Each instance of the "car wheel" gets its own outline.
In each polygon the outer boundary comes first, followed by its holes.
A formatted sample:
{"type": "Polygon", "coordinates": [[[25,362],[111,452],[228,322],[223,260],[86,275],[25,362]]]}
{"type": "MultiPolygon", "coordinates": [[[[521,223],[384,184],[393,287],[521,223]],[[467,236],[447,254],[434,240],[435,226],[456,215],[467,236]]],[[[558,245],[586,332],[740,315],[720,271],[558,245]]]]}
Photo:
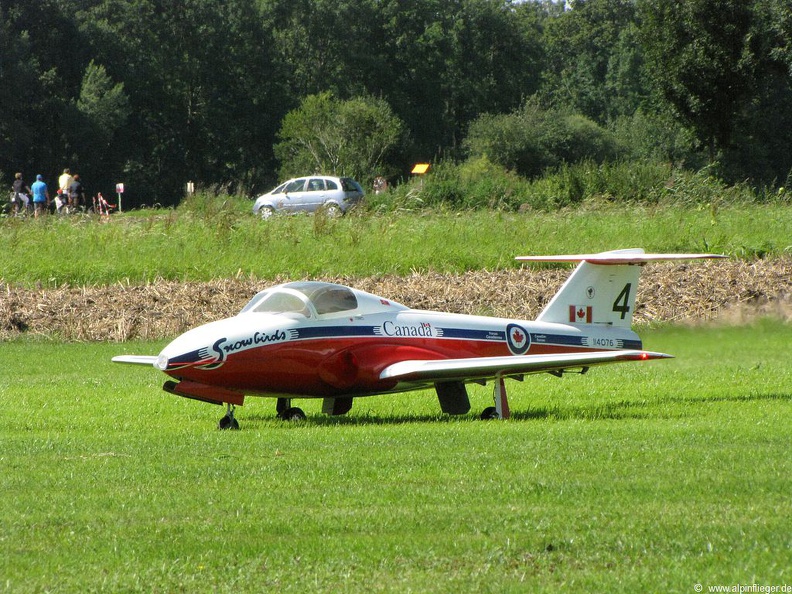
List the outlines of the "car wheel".
{"type": "Polygon", "coordinates": [[[266,220],[270,218],[274,215],[274,209],[270,206],[262,206],[258,212],[261,219],[266,220]]]}
{"type": "Polygon", "coordinates": [[[334,203],[327,203],[324,207],[325,213],[327,217],[332,218],[336,218],[341,216],[342,212],[340,206],[334,203]]]}

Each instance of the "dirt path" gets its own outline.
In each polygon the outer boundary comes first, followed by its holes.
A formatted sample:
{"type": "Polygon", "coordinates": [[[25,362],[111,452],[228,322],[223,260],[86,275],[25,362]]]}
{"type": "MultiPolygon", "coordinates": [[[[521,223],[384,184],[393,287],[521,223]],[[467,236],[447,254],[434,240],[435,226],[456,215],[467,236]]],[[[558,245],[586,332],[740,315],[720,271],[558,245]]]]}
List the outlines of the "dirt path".
{"type": "MultiPolygon", "coordinates": [[[[31,290],[0,283],[0,340],[8,340],[25,333],[72,341],[121,341],[135,339],[157,339],[173,337],[193,326],[235,314],[258,291],[268,286],[295,279],[283,277],[272,281],[244,279],[223,279],[205,283],[161,281],[143,285],[116,284],[108,286],[31,290]]],[[[792,321],[792,258],[751,261],[715,261],[685,264],[650,264],[642,274],[634,322],[638,325],[659,321],[686,323],[705,322],[743,324],[763,315],[792,321]]],[[[325,278],[317,279],[345,283],[416,308],[527,319],[533,319],[570,273],[567,269],[525,269],[471,272],[459,275],[417,274],[405,277],[390,276],[325,278]]]]}

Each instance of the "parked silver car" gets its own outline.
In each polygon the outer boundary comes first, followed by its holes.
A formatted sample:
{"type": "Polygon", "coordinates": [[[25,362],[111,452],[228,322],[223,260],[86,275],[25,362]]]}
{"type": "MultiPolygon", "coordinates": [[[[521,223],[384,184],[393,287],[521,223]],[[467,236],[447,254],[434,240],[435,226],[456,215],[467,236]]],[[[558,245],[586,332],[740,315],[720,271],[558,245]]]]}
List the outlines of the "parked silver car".
{"type": "Polygon", "coordinates": [[[313,212],[323,206],[329,216],[336,216],[344,213],[351,207],[362,200],[364,196],[364,192],[360,184],[350,177],[311,176],[290,179],[269,192],[258,197],[253,205],[253,213],[267,219],[276,212],[313,212]]]}

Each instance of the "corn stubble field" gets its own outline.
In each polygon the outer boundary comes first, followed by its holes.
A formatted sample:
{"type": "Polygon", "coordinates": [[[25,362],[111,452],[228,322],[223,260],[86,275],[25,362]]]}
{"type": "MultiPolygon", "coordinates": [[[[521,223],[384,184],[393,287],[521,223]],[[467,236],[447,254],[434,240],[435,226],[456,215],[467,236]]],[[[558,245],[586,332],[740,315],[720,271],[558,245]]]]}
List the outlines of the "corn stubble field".
{"type": "MultiPolygon", "coordinates": [[[[10,339],[25,333],[42,336],[54,336],[71,341],[99,340],[104,341],[155,340],[174,336],[200,324],[235,315],[253,295],[267,286],[294,279],[282,276],[269,280],[242,278],[231,278],[202,282],[160,281],[138,284],[120,282],[112,285],[81,287],[64,286],[47,290],[0,284],[4,299],[0,302],[0,339],[10,339]]],[[[654,323],[699,323],[712,320],[732,324],[746,323],[764,315],[789,319],[792,315],[792,257],[768,260],[700,262],[680,265],[656,264],[647,267],[641,278],[634,321],[639,327],[654,323]]],[[[527,268],[491,271],[471,271],[459,274],[415,273],[408,276],[382,275],[363,277],[316,276],[311,278],[350,285],[419,309],[532,320],[563,283],[571,269],[533,269],[527,268]]]]}
{"type": "MultiPolygon", "coordinates": [[[[11,592],[386,592],[529,591],[690,592],[716,585],[792,583],[792,463],[789,456],[792,382],[789,318],[790,259],[779,257],[648,267],[643,276],[636,320],[646,348],[675,354],[674,360],[596,368],[584,376],[534,376],[509,384],[514,418],[505,422],[481,422],[475,415],[491,402],[491,387],[471,386],[472,413],[454,418],[443,416],[432,391],[357,400],[348,417],[322,417],[319,401],[301,401],[309,420],[294,425],[275,420],[273,399],[249,399],[238,412],[241,432],[216,431],[221,408],[164,394],[159,371],[112,365],[109,358],[120,353],[154,354],[186,327],[235,313],[258,289],[283,279],[182,280],[43,286],[6,281],[0,310],[0,392],[6,411],[0,434],[0,590],[11,592]]],[[[416,307],[532,318],[565,278],[568,269],[538,268],[328,276],[416,307]]]]}

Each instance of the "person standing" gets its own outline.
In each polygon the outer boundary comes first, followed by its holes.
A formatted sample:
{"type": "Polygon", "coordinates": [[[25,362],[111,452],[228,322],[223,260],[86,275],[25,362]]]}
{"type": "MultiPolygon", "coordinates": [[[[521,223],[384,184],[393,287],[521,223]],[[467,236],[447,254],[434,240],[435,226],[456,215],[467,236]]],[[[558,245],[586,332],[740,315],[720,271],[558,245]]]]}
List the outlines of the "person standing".
{"type": "Polygon", "coordinates": [[[75,173],[68,188],[68,193],[69,203],[72,208],[77,208],[84,202],[83,197],[83,188],[79,174],[75,173]]]}
{"type": "Polygon", "coordinates": [[[64,200],[68,200],[69,188],[73,180],[73,178],[70,173],[70,169],[67,168],[63,170],[63,172],[58,179],[58,188],[64,200]]]}
{"type": "Polygon", "coordinates": [[[26,211],[29,200],[29,195],[31,192],[30,188],[25,184],[22,178],[22,172],[15,173],[15,179],[12,186],[12,190],[13,194],[12,199],[12,209],[15,214],[21,210],[22,212],[26,211]]]}
{"type": "Polygon", "coordinates": [[[49,202],[49,197],[46,183],[43,180],[43,176],[39,173],[36,177],[36,181],[31,185],[31,189],[33,197],[34,216],[37,218],[40,214],[46,212],[49,202]]]}

